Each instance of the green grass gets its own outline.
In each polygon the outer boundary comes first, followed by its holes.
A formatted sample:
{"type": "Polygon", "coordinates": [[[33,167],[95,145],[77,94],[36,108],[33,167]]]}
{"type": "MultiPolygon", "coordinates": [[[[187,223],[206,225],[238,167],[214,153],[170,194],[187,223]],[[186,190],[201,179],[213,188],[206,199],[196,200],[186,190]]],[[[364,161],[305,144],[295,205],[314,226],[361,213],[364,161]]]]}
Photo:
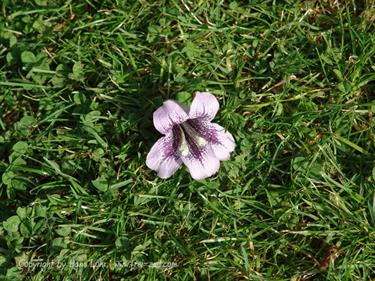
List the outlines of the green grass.
{"type": "Polygon", "coordinates": [[[86,0],[82,1],[2,0],[0,6],[0,228],[0,280],[341,280],[375,280],[375,125],[375,46],[375,1],[294,0],[276,1],[163,0],[157,1],[86,0]],[[236,139],[237,147],[230,160],[222,163],[218,175],[203,181],[193,181],[184,167],[168,180],[160,180],[145,164],[146,155],[159,136],[152,123],[152,113],[166,98],[191,100],[191,94],[197,91],[210,91],[219,98],[221,109],[215,120],[230,131],[236,139]]]}

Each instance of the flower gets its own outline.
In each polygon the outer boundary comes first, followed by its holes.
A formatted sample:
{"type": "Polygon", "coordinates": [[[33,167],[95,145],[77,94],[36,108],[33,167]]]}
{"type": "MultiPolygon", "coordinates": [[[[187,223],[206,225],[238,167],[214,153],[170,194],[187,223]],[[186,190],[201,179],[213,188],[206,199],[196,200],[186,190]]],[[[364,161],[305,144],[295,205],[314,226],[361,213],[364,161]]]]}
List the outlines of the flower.
{"type": "Polygon", "coordinates": [[[147,156],[146,165],[151,169],[157,171],[159,177],[164,178],[168,178],[178,170],[183,162],[187,167],[192,177],[197,180],[200,180],[211,176],[217,172],[219,168],[221,160],[228,160],[235,147],[235,142],[233,136],[218,124],[211,122],[215,116],[219,108],[219,104],[214,95],[206,92],[197,92],[189,110],[174,100],[167,100],[153,113],[153,122],[156,129],[164,135],[153,146],[147,156]]]}

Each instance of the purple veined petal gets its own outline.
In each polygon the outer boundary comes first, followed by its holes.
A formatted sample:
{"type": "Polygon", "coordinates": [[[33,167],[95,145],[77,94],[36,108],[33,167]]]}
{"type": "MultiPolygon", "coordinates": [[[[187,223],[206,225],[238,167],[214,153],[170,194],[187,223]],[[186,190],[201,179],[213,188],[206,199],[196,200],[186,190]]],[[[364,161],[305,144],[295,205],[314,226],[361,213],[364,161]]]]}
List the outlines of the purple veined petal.
{"type": "Polygon", "coordinates": [[[163,103],[163,105],[156,110],[153,114],[153,122],[155,127],[159,132],[163,134],[167,134],[171,129],[174,125],[179,124],[185,121],[189,118],[187,112],[183,108],[183,107],[176,102],[172,100],[168,100],[163,103]]]}
{"type": "Polygon", "coordinates": [[[174,142],[173,135],[174,134],[170,133],[165,136],[159,139],[153,146],[147,156],[146,161],[146,165],[151,169],[157,172],[159,177],[164,179],[168,178],[176,172],[180,167],[183,161],[178,157],[176,155],[176,148],[174,142]]]}
{"type": "Polygon", "coordinates": [[[209,142],[211,146],[214,153],[219,160],[227,160],[230,158],[230,154],[235,148],[235,141],[232,135],[221,126],[215,123],[207,122],[197,119],[193,120],[188,120],[187,123],[200,135],[207,141],[209,142]]]}
{"type": "Polygon", "coordinates": [[[207,145],[201,149],[199,155],[190,154],[187,156],[182,156],[181,158],[183,162],[188,168],[191,175],[195,180],[201,180],[211,176],[217,172],[220,166],[220,161],[216,157],[212,150],[211,145],[207,145]]]}
{"type": "Polygon", "coordinates": [[[210,138],[208,135],[207,139],[210,143],[213,151],[216,156],[219,160],[227,160],[230,158],[230,154],[235,148],[235,141],[232,135],[232,134],[227,131],[222,127],[219,125],[215,123],[211,123],[209,126],[209,130],[213,130],[216,131],[211,133],[215,134],[215,137],[210,138]]]}
{"type": "Polygon", "coordinates": [[[210,93],[206,92],[198,92],[195,96],[191,105],[189,113],[189,117],[192,119],[198,118],[202,118],[206,120],[211,121],[215,116],[219,108],[219,103],[216,98],[215,96],[210,93]]]}

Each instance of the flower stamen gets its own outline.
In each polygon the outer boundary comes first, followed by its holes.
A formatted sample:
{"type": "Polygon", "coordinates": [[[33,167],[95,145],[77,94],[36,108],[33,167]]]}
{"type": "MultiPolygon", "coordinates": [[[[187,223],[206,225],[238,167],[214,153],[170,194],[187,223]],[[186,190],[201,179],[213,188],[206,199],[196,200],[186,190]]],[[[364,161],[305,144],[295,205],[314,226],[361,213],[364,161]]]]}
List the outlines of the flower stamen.
{"type": "Polygon", "coordinates": [[[185,157],[189,155],[190,151],[189,150],[189,146],[183,129],[178,125],[177,126],[179,131],[180,137],[180,141],[179,145],[178,150],[181,156],[185,157]]]}

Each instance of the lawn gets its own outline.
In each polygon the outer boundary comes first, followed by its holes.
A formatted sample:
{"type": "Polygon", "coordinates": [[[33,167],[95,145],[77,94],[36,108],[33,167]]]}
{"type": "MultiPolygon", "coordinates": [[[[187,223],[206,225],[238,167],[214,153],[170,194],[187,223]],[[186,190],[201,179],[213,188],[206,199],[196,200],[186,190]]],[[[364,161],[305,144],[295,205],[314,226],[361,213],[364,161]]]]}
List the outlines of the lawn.
{"type": "Polygon", "coordinates": [[[81,0],[2,0],[0,7],[0,280],[285,280],[296,281],[319,280],[375,280],[375,0],[269,0],[235,1],[213,0],[81,0]],[[233,135],[237,145],[229,160],[222,162],[217,174],[202,180],[194,180],[185,166],[167,179],[162,179],[146,165],[146,158],[152,146],[162,136],[153,126],[153,113],[169,98],[189,105],[197,92],[210,92],[219,100],[220,108],[214,120],[233,135]]]}

